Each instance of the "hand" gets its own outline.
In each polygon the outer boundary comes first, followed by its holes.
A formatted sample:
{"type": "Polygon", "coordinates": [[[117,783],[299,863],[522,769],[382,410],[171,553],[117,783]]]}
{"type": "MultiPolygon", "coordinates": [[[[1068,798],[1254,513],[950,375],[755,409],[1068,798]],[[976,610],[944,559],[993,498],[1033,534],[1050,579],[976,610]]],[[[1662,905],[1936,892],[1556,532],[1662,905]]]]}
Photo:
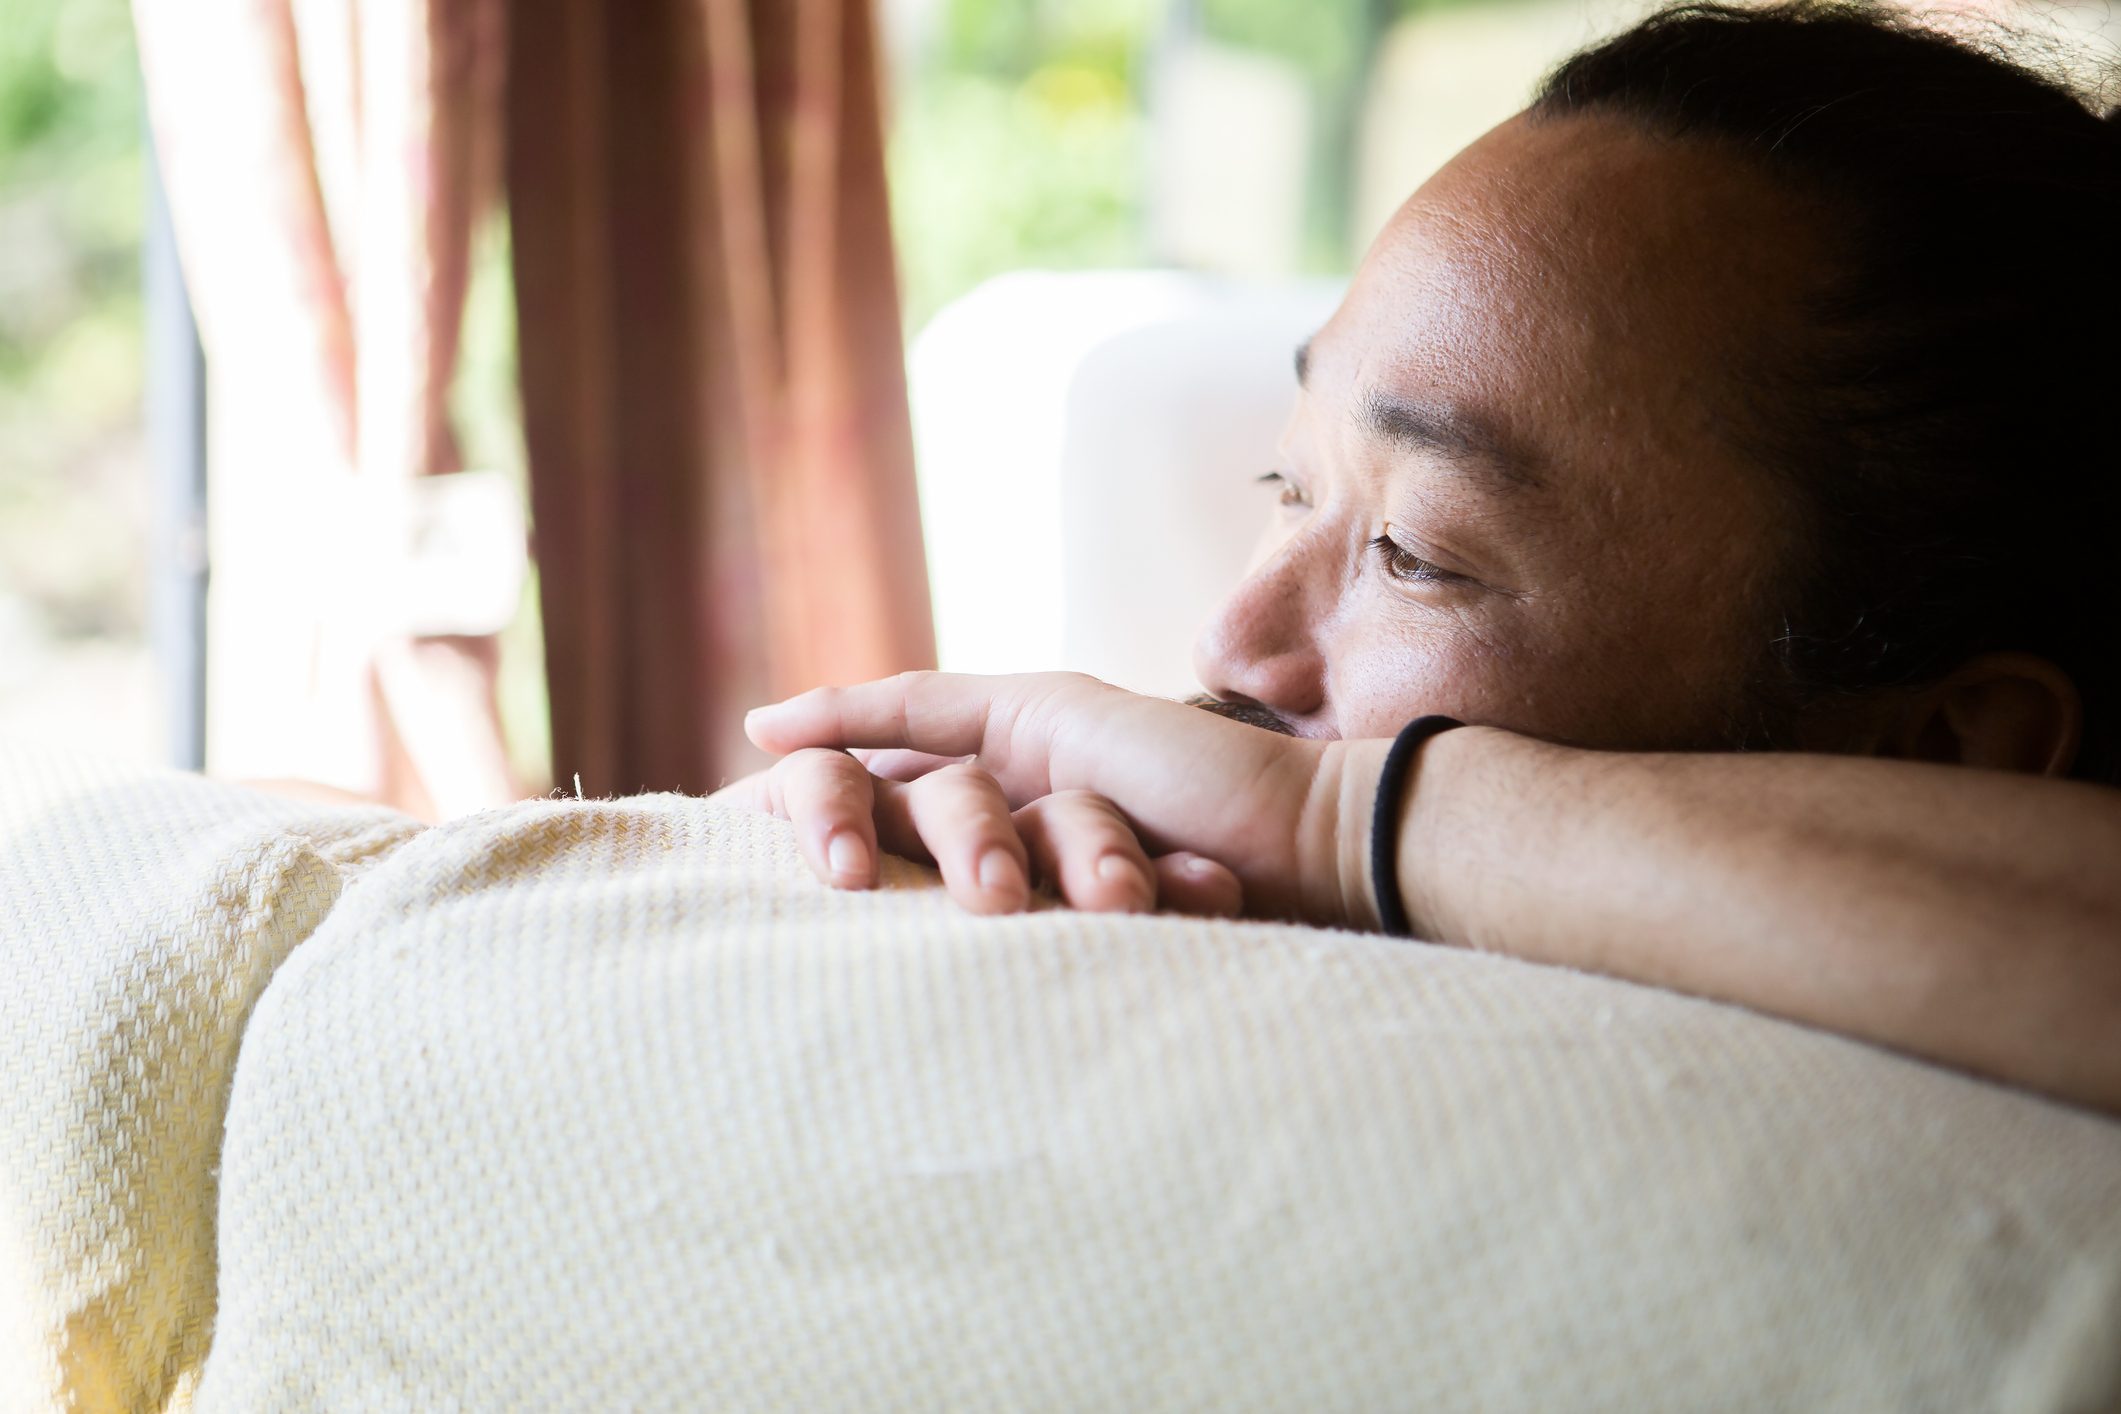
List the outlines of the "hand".
{"type": "Polygon", "coordinates": [[[864,760],[835,749],[797,749],[768,770],[728,786],[725,795],[796,823],[801,851],[821,880],[835,887],[866,890],[876,882],[878,849],[938,866],[951,897],[975,913],[1011,913],[1028,905],[1032,880],[1050,881],[1069,906],[1088,911],[1145,911],[1158,907],[1210,915],[1234,915],[1242,905],[1239,885],[1228,869],[1182,850],[1151,859],[1124,816],[1111,802],[1088,791],[1059,791],[1013,809],[992,774],[968,761],[908,752],[873,752],[864,760]]]}
{"type": "Polygon", "coordinates": [[[993,789],[1013,808],[1085,791],[1111,805],[1151,854],[1181,851],[1215,860],[1235,873],[1248,912],[1333,925],[1374,925],[1365,861],[1368,796],[1341,786],[1362,777],[1347,770],[1356,744],[1302,741],[1231,721],[1183,704],[1137,695],[1078,674],[981,677],[935,673],[910,673],[853,687],[817,689],[750,714],[745,727],[754,743],[775,754],[827,748],[877,747],[974,759],[993,789]]]}

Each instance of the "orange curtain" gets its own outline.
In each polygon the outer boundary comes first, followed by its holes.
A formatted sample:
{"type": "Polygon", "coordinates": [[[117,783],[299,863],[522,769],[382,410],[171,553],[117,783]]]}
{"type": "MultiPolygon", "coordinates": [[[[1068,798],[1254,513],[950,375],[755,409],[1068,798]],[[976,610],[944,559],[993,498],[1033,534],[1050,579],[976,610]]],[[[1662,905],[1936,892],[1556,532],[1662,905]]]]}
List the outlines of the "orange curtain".
{"type": "Polygon", "coordinates": [[[134,13],[157,147],[210,368],[214,601],[209,620],[209,764],[228,774],[307,777],[447,815],[513,796],[494,704],[494,642],[486,637],[422,637],[388,612],[403,586],[375,581],[399,561],[373,551],[405,528],[400,490],[424,475],[457,471],[458,455],[448,412],[475,219],[497,182],[504,0],[135,0],[134,13]]]}
{"type": "Polygon", "coordinates": [[[884,173],[874,20],[867,0],[520,0],[510,8],[506,171],[515,265],[524,410],[551,698],[555,778],[597,793],[656,789],[709,790],[755,764],[739,728],[744,709],[800,688],[934,665],[934,647],[914,481],[884,173]]]}

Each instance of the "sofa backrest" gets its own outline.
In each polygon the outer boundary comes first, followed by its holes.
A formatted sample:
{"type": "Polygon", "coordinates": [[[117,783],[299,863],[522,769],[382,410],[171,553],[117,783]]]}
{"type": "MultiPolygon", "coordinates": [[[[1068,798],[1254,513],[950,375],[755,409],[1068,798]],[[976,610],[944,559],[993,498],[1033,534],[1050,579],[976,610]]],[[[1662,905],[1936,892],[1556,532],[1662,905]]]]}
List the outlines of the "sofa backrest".
{"type": "Polygon", "coordinates": [[[357,881],[266,990],[243,1042],[222,1164],[221,1325],[199,1395],[204,1408],[1168,1409],[2093,1410],[2121,1401],[2121,1124],[1738,1009],[1498,957],[1295,927],[1067,913],[978,918],[952,905],[922,868],[891,860],[874,895],[820,888],[782,822],[691,799],[535,802],[428,830],[357,881]]]}

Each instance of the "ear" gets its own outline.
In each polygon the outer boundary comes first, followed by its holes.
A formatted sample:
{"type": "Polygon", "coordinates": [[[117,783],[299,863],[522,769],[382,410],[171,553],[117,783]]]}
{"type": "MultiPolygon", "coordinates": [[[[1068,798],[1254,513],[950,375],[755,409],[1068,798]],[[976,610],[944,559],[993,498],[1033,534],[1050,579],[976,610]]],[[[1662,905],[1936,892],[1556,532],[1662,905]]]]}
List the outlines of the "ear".
{"type": "Polygon", "coordinates": [[[2052,776],[2065,775],[2074,762],[2082,731],[2082,702],[2072,679],[2051,661],[2024,653],[1993,653],[1972,658],[1939,683],[1909,700],[1881,744],[1888,752],[1909,758],[2052,776]]]}

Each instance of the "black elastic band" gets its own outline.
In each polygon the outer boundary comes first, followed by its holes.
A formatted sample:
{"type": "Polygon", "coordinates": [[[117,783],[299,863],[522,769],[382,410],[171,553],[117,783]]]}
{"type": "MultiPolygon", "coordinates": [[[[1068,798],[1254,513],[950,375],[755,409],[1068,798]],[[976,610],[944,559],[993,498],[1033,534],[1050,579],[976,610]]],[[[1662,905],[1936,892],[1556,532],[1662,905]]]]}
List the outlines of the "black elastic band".
{"type": "Polygon", "coordinates": [[[1439,733],[1465,725],[1462,721],[1443,715],[1425,715],[1414,720],[1398,733],[1385,759],[1376,796],[1372,830],[1371,869],[1374,896],[1383,932],[1393,936],[1411,936],[1412,930],[1397,883],[1396,870],[1401,809],[1411,765],[1422,745],[1439,733]]]}

